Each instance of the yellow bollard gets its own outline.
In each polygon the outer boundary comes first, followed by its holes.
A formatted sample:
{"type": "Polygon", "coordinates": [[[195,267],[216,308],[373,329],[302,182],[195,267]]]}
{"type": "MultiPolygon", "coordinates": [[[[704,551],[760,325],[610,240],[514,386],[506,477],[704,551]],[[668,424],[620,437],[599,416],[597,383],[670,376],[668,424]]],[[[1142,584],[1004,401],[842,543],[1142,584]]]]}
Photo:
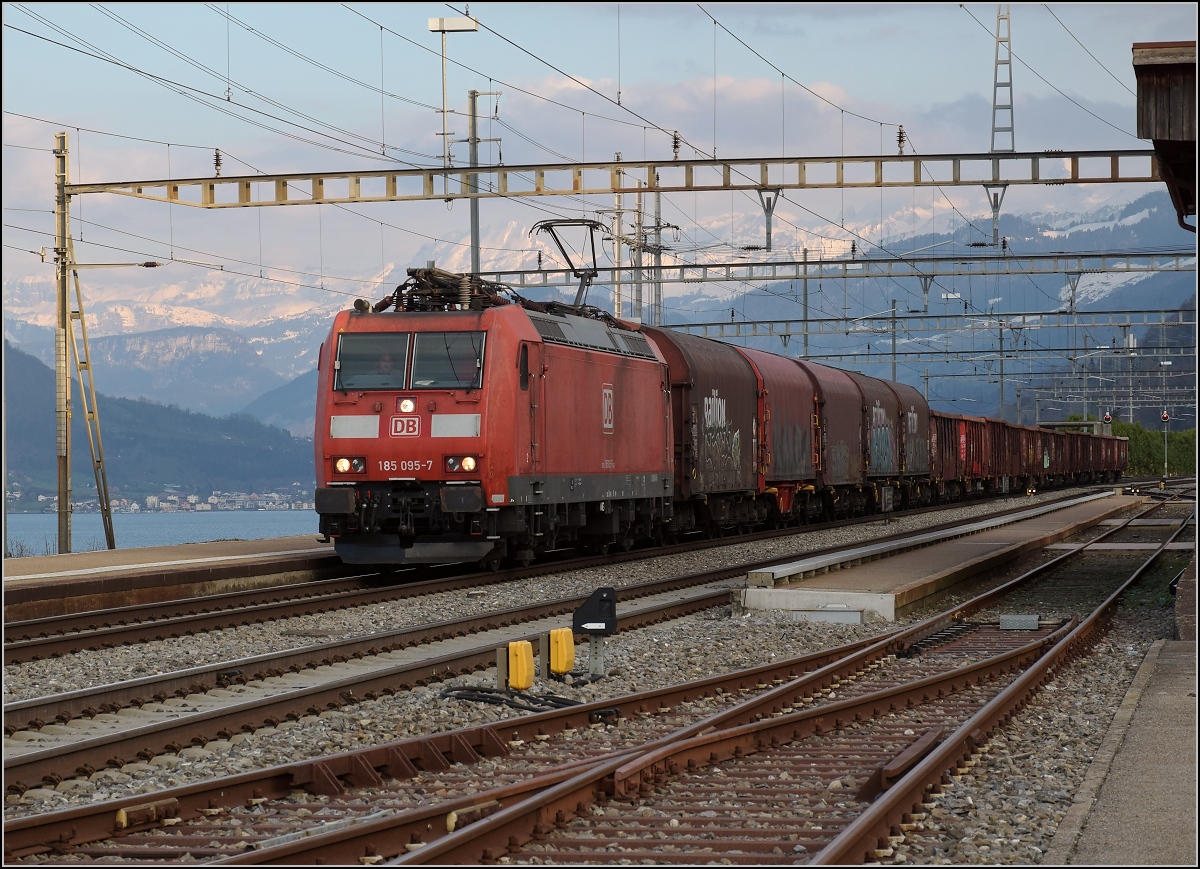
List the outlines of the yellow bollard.
{"type": "Polygon", "coordinates": [[[568,673],[573,669],[575,661],[575,651],[574,634],[572,628],[560,628],[550,632],[549,654],[551,671],[556,674],[561,675],[568,673]]]}
{"type": "Polygon", "coordinates": [[[534,680],[534,656],[531,642],[526,640],[509,643],[508,648],[508,688],[523,691],[532,687],[534,680]]]}

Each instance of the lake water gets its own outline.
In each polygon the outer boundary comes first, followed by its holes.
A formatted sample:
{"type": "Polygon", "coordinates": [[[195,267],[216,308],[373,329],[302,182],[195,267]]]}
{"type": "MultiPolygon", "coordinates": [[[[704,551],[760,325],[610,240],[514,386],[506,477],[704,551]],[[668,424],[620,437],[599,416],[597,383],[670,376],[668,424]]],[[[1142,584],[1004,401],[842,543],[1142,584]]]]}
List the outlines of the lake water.
{"type": "MultiPolygon", "coordinates": [[[[116,548],[123,549],[223,540],[250,540],[318,534],[318,517],[314,510],[281,511],[218,511],[195,513],[162,513],[116,514],[112,517],[116,548]]],[[[36,514],[10,514],[5,517],[6,552],[38,555],[57,554],[57,515],[52,513],[36,514]]],[[[72,550],[77,552],[106,549],[103,523],[99,514],[76,514],[72,516],[72,550]]]]}

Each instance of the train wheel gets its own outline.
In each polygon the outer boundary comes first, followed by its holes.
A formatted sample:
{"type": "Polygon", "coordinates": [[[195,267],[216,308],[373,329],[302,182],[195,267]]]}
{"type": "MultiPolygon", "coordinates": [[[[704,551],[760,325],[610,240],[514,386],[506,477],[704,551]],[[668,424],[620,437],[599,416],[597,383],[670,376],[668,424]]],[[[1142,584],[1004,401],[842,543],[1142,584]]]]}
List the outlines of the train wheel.
{"type": "Polygon", "coordinates": [[[496,554],[490,554],[482,559],[479,563],[481,568],[485,571],[496,573],[501,569],[502,559],[500,555],[496,554]]]}
{"type": "Polygon", "coordinates": [[[633,547],[635,540],[631,537],[626,537],[622,539],[621,544],[622,549],[626,552],[630,551],[633,547]]]}

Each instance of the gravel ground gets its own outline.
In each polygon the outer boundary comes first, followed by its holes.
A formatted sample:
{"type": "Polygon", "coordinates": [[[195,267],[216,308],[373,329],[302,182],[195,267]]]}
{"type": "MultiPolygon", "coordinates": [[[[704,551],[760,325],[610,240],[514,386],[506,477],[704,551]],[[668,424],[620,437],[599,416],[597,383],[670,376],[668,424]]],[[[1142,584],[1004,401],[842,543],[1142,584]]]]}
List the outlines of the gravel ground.
{"type": "Polygon", "coordinates": [[[795,557],[813,550],[868,540],[880,535],[917,530],[949,520],[965,520],[1005,507],[1054,499],[1066,494],[1065,490],[1024,498],[980,503],[951,511],[914,516],[852,528],[817,530],[800,535],[752,543],[738,543],[690,554],[659,557],[613,567],[589,569],[483,587],[481,595],[459,591],[216,631],[200,635],[110,649],[86,651],[66,657],[5,666],[4,703],[61,693],[323,642],[408,627],[570,596],[590,594],[596,587],[629,585],[752,560],[795,557]]]}
{"type": "Polygon", "coordinates": [[[1082,658],[1048,684],[989,745],[979,764],[933,800],[935,806],[917,830],[907,834],[905,843],[895,846],[895,862],[1013,864],[1040,863],[1085,774],[1133,677],[1154,640],[1173,636],[1173,612],[1166,607],[1124,608],[1107,634],[1082,658]]]}
{"type": "MultiPolygon", "coordinates": [[[[440,698],[443,687],[495,686],[494,671],[485,671],[427,687],[303,719],[208,743],[203,749],[187,748],[179,755],[162,755],[149,764],[129,764],[120,771],[102,770],[88,780],[70,779],[54,790],[37,788],[7,800],[6,817],[11,817],[136,794],[427,733],[504,720],[522,714],[511,708],[440,698]]],[[[585,702],[707,677],[770,662],[778,657],[792,657],[873,635],[887,625],[882,621],[852,626],[793,622],[784,615],[766,614],[734,619],[726,607],[605,639],[605,657],[610,677],[595,683],[557,684],[545,692],[585,702]]],[[[576,670],[587,670],[587,645],[579,646],[576,670]]]]}
{"type": "MultiPolygon", "coordinates": [[[[938,799],[924,826],[896,848],[898,862],[1036,863],[1046,848],[1150,643],[1173,634],[1172,610],[1150,599],[1122,610],[1108,634],[1068,673],[1059,675],[992,745],[987,759],[938,799]]],[[[620,585],[747,558],[781,557],[880,533],[879,527],[818,531],[796,539],[734,545],[685,556],[662,557],[610,570],[594,569],[487,588],[488,595],[476,599],[463,592],[220,632],[178,641],[78,655],[6,668],[5,700],[36,696],[313,641],[310,631],[338,637],[453,617],[469,612],[585,592],[602,585],[620,585]]],[[[440,698],[441,687],[495,684],[489,671],[284,724],[166,756],[62,783],[56,790],[39,788],[6,799],[6,818],[108,800],[440,730],[502,720],[522,713],[507,708],[440,698]]],[[[607,639],[606,656],[611,678],[592,684],[555,684],[551,693],[585,702],[736,670],[874,635],[889,626],[881,620],[858,626],[794,622],[784,614],[754,613],[735,618],[726,607],[607,639]]],[[[934,520],[916,517],[889,523],[888,532],[921,528],[934,520]]],[[[941,600],[938,610],[970,595],[964,590],[941,600]]],[[[989,510],[977,504],[958,513],[964,519],[989,510]]],[[[585,644],[576,668],[587,670],[585,644]]],[[[1010,567],[1012,576],[1026,567],[1010,567]]]]}

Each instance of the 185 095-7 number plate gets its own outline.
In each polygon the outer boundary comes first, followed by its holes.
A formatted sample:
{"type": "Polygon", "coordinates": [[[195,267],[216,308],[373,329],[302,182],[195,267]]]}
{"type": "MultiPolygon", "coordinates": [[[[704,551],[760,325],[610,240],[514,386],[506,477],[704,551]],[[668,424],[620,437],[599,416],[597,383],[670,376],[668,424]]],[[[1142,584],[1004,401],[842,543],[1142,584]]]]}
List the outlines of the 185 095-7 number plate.
{"type": "Polygon", "coordinates": [[[410,471],[429,471],[433,469],[433,460],[382,460],[378,462],[378,470],[385,472],[410,471]]]}

